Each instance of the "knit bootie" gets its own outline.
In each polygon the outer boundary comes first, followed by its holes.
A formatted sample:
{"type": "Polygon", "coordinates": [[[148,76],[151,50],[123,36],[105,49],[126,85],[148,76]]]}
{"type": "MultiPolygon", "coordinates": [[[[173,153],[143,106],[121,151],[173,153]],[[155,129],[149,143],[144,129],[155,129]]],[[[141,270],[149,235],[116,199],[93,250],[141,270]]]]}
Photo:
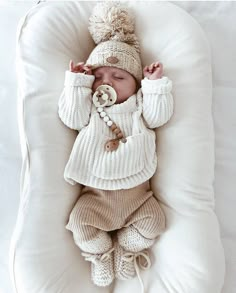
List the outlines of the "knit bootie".
{"type": "Polygon", "coordinates": [[[118,279],[123,280],[127,280],[132,278],[136,276],[137,274],[142,290],[143,293],[144,291],[144,286],[140,273],[140,269],[143,270],[147,270],[151,267],[151,263],[149,254],[148,250],[144,250],[139,252],[128,252],[123,249],[119,244],[117,241],[114,246],[115,251],[114,254],[114,267],[115,277],[118,279]]]}
{"type": "Polygon", "coordinates": [[[114,269],[115,277],[118,279],[123,280],[127,280],[132,278],[135,277],[136,273],[135,267],[134,265],[134,261],[132,257],[132,255],[124,250],[119,244],[117,241],[114,245],[114,269]]]}
{"type": "Polygon", "coordinates": [[[82,256],[84,256],[86,261],[90,261],[91,263],[91,276],[92,280],[95,285],[103,287],[108,286],[111,284],[114,278],[114,274],[113,261],[114,257],[113,256],[114,247],[107,252],[102,254],[98,254],[82,253],[82,256]]]}

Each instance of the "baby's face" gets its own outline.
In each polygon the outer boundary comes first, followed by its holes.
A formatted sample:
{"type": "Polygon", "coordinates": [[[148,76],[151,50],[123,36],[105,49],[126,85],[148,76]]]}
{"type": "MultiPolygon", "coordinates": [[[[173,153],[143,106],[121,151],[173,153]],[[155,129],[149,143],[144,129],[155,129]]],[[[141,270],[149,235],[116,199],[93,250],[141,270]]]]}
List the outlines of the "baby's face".
{"type": "Polygon", "coordinates": [[[113,67],[109,67],[103,66],[105,67],[100,67],[94,70],[93,73],[95,77],[95,79],[92,88],[93,92],[95,92],[96,88],[101,85],[108,85],[114,88],[117,94],[117,99],[116,103],[121,103],[125,101],[136,92],[136,81],[132,75],[124,70],[117,68],[113,67]]]}

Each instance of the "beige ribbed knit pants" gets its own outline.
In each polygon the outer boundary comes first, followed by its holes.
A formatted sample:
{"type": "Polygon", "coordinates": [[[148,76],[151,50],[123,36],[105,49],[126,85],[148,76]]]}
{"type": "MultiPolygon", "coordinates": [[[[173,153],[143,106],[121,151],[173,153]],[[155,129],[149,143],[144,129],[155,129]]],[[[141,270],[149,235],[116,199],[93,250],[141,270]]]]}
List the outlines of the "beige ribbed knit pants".
{"type": "Polygon", "coordinates": [[[125,190],[103,190],[87,187],[83,188],[79,199],[75,205],[70,215],[69,221],[66,227],[68,230],[72,231],[75,242],[83,251],[96,254],[100,254],[105,252],[112,248],[112,240],[109,232],[116,230],[120,230],[121,238],[132,238],[130,243],[135,241],[136,251],[140,251],[152,245],[155,238],[161,234],[165,227],[165,218],[163,213],[157,200],[150,189],[149,180],[139,186],[125,190]],[[142,244],[138,245],[139,239],[146,240],[144,248],[142,244]],[[150,245],[146,242],[150,240],[150,245]]]}

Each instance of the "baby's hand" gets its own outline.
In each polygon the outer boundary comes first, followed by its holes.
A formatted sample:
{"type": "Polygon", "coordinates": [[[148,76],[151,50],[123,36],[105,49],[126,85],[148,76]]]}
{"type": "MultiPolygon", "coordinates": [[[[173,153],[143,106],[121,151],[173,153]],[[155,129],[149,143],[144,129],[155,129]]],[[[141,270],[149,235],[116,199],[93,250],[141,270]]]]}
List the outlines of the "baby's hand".
{"type": "Polygon", "coordinates": [[[75,65],[74,64],[72,60],[70,60],[69,67],[70,71],[76,73],[86,73],[84,74],[92,75],[92,66],[90,65],[85,65],[84,62],[80,62],[75,65]]]}
{"type": "Polygon", "coordinates": [[[163,75],[163,67],[162,63],[158,62],[155,62],[148,66],[145,66],[144,70],[143,71],[144,77],[147,77],[148,79],[153,80],[161,78],[163,75]]]}

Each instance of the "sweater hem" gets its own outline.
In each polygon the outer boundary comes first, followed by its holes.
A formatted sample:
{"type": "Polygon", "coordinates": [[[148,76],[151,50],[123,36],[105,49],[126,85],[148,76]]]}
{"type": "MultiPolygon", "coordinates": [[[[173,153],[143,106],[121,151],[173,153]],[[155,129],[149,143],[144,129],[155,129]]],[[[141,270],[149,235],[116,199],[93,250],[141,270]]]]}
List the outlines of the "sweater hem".
{"type": "Polygon", "coordinates": [[[154,174],[156,172],[157,164],[153,164],[153,166],[148,168],[146,168],[139,173],[126,178],[109,180],[105,180],[100,178],[98,178],[92,175],[91,174],[89,178],[83,177],[74,176],[71,174],[70,176],[64,175],[65,180],[72,185],[74,185],[78,183],[83,185],[88,186],[99,189],[106,190],[112,190],[129,189],[137,186],[143,183],[151,178],[154,174]]]}

